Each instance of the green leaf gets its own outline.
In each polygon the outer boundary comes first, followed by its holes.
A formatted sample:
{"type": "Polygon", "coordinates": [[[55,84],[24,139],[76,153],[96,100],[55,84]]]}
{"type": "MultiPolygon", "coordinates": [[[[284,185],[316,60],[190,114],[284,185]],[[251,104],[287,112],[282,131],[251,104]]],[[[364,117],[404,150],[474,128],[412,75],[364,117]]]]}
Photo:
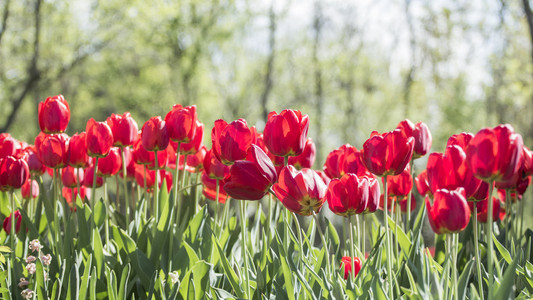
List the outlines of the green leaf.
{"type": "Polygon", "coordinates": [[[459,299],[466,299],[467,286],[469,282],[469,279],[475,262],[474,260],[470,260],[464,268],[464,269],[458,280],[458,293],[459,299]]]}
{"type": "Polygon", "coordinates": [[[508,264],[511,264],[512,262],[511,256],[507,249],[499,242],[495,236],[495,235],[492,236],[495,246],[496,244],[496,247],[502,256],[508,264]]]}
{"type": "Polygon", "coordinates": [[[516,274],[516,268],[519,257],[520,256],[516,256],[511,263],[505,272],[503,278],[499,287],[494,296],[494,299],[511,299],[513,291],[515,287],[514,282],[516,274]]]}
{"type": "Polygon", "coordinates": [[[400,226],[397,225],[390,216],[388,216],[388,220],[390,228],[391,233],[394,234],[398,233],[397,234],[396,238],[403,252],[407,254],[408,253],[411,246],[411,242],[410,240],[400,226]]]}
{"type": "Polygon", "coordinates": [[[231,267],[229,262],[225,254],[218,243],[214,235],[213,236],[213,241],[216,246],[224,272],[225,275],[236,294],[238,298],[245,298],[245,295],[241,288],[239,284],[239,279],[232,267],[231,267]]]}
{"type": "Polygon", "coordinates": [[[9,253],[13,251],[7,246],[0,246],[0,252],[7,253],[9,253]]]}
{"type": "Polygon", "coordinates": [[[198,261],[185,275],[182,281],[184,284],[180,284],[180,294],[186,299],[202,299],[208,291],[207,290],[209,279],[208,273],[211,268],[211,265],[204,261],[198,261]],[[194,282],[193,289],[191,287],[190,282],[194,282]],[[194,295],[194,297],[190,296],[194,295]]]}
{"type": "Polygon", "coordinates": [[[67,299],[71,299],[76,300],[80,299],[79,294],[79,277],[77,264],[73,264],[73,265],[70,272],[67,293],[67,299]]]}
{"type": "Polygon", "coordinates": [[[117,299],[122,300],[126,300],[127,298],[127,286],[129,282],[128,281],[131,267],[128,263],[124,268],[122,272],[121,279],[119,286],[119,290],[118,292],[117,299]]]}
{"type": "Polygon", "coordinates": [[[86,299],[88,290],[89,275],[91,270],[92,262],[92,253],[90,253],[88,258],[85,262],[84,268],[84,272],[81,278],[81,282],[79,295],[79,299],[84,300],[86,299]]]}
{"type": "Polygon", "coordinates": [[[105,269],[107,284],[107,298],[110,300],[116,300],[117,298],[117,280],[115,272],[111,270],[107,265],[105,269]]]}
{"type": "Polygon", "coordinates": [[[106,206],[102,198],[101,200],[97,201],[94,207],[94,213],[93,211],[94,216],[94,220],[96,227],[98,227],[102,226],[105,220],[106,220],[107,214],[106,206]]]}
{"type": "Polygon", "coordinates": [[[93,251],[96,264],[97,274],[99,280],[102,276],[104,271],[104,257],[102,241],[101,242],[100,235],[95,227],[93,230],[92,239],[93,251]]]}

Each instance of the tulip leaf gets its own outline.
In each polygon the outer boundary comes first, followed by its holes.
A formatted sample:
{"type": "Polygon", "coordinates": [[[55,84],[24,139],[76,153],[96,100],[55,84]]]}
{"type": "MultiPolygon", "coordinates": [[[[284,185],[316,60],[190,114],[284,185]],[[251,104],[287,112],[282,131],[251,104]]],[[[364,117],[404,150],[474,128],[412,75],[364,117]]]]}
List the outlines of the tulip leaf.
{"type": "Polygon", "coordinates": [[[220,247],[220,246],[216,240],[216,239],[213,235],[213,241],[217,249],[224,272],[225,275],[228,279],[231,286],[239,298],[244,298],[245,296],[238,282],[240,282],[239,281],[238,277],[233,269],[230,264],[226,256],[220,247]]]}
{"type": "Polygon", "coordinates": [[[79,295],[79,299],[83,299],[82,300],[86,299],[87,295],[88,288],[89,276],[92,264],[92,252],[89,256],[87,260],[85,260],[84,267],[84,271],[81,280],[79,295]]]}
{"type": "Polygon", "coordinates": [[[494,299],[510,299],[513,291],[515,287],[514,283],[516,274],[516,267],[518,262],[519,256],[515,256],[511,263],[504,273],[503,278],[499,287],[494,295],[494,299]]]}
{"type": "Polygon", "coordinates": [[[47,296],[45,288],[44,269],[40,259],[37,259],[35,263],[36,265],[36,271],[35,275],[36,275],[35,286],[35,290],[38,299],[47,299],[48,296],[47,296]]]}
{"type": "Polygon", "coordinates": [[[397,234],[396,238],[403,252],[407,254],[408,253],[411,246],[411,241],[407,236],[400,226],[397,225],[390,216],[388,216],[388,220],[390,228],[391,233],[396,235],[397,234]]]}
{"type": "Polygon", "coordinates": [[[73,265],[70,272],[68,284],[67,293],[66,295],[68,300],[73,299],[80,299],[79,294],[79,277],[78,268],[77,264],[73,264],[73,265]]]}
{"type": "Polygon", "coordinates": [[[98,227],[102,226],[105,221],[108,214],[107,211],[106,206],[102,198],[100,198],[100,200],[96,202],[93,213],[94,215],[94,220],[96,227],[98,227]]]}
{"type": "Polygon", "coordinates": [[[466,265],[463,270],[462,274],[459,276],[458,281],[458,295],[459,299],[466,299],[467,286],[469,282],[469,279],[475,262],[474,260],[470,260],[466,265]]]}
{"type": "Polygon", "coordinates": [[[105,268],[106,279],[107,281],[107,298],[111,300],[116,300],[117,298],[117,281],[115,272],[112,270],[107,266],[105,268]]]}
{"type": "Polygon", "coordinates": [[[98,278],[99,280],[102,276],[104,271],[104,256],[102,242],[99,234],[96,228],[95,229],[94,227],[92,236],[93,250],[96,266],[98,278]]]}
{"type": "Polygon", "coordinates": [[[512,262],[512,259],[510,254],[506,248],[499,242],[495,235],[492,236],[495,246],[496,244],[496,247],[500,253],[503,259],[509,264],[513,263],[512,262]]]}

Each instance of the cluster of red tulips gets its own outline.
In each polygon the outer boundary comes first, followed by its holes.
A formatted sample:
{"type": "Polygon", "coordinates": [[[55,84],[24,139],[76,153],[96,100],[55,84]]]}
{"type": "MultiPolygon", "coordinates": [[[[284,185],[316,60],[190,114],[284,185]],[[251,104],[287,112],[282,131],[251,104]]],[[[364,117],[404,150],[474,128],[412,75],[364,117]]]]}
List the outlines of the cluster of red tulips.
{"type": "MultiPolygon", "coordinates": [[[[63,198],[71,204],[77,197],[94,199],[94,189],[103,185],[107,177],[120,175],[124,180],[126,221],[134,203],[127,200],[128,180],[154,194],[155,200],[163,180],[169,190],[173,190],[178,210],[178,193],[184,185],[179,180],[179,170],[195,173],[201,179],[204,197],[216,201],[215,222],[219,204],[230,198],[241,200],[259,200],[271,193],[291,212],[304,216],[316,215],[326,201],[333,213],[344,217],[375,212],[379,208],[383,209],[388,258],[393,256],[392,239],[389,235],[388,213],[406,213],[407,225],[417,204],[412,192],[414,181],[419,193],[426,197],[425,204],[430,224],[436,234],[453,234],[464,230],[473,214],[473,220],[488,223],[486,232],[488,244],[492,245],[492,222],[501,218],[512,204],[519,201],[532,179],[532,152],[523,145],[522,139],[509,124],[483,129],[476,134],[462,133],[450,137],[444,153],[430,153],[426,169],[414,177],[413,160],[428,154],[433,140],[425,123],[414,124],[408,120],[401,121],[394,130],[384,133],[373,132],[361,150],[346,144],[329,153],[322,171],[311,169],[315,159],[315,145],[308,136],[309,118],[299,111],[289,109],[270,113],[262,134],[241,119],[228,123],[223,120],[215,121],[211,134],[212,149],[208,150],[204,144],[204,125],[198,120],[195,106],[175,105],[164,118],[152,117],[139,129],[131,114],[112,115],[104,122],[88,121],[85,132],[68,137],[65,133],[70,117],[69,105],[60,94],[39,104],[39,123],[41,131],[32,145],[17,141],[7,133],[2,134],[0,140],[0,190],[12,192],[20,187],[24,198],[37,198],[39,186],[35,180],[46,171],[63,184],[63,198]],[[498,188],[498,197],[492,197],[494,187],[498,188]]],[[[344,259],[345,271],[359,270],[361,261],[353,255],[344,259]]],[[[492,284],[492,247],[489,246],[489,284],[492,284]]],[[[3,227],[9,232],[15,228],[8,218],[3,227]]],[[[388,259],[388,270],[391,275],[392,260],[388,259]]]]}

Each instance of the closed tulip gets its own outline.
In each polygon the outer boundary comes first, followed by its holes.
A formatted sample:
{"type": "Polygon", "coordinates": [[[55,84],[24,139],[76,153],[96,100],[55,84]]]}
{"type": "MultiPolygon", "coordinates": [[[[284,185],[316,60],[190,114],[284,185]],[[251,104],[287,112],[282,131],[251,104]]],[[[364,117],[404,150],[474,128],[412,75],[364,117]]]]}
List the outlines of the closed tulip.
{"type": "Polygon", "coordinates": [[[28,180],[30,172],[29,173],[29,168],[25,160],[20,158],[16,158],[12,156],[9,156],[5,158],[0,158],[0,190],[9,190],[18,189],[22,187],[24,183],[28,180]]]}
{"type": "MultiPolygon", "coordinates": [[[[89,188],[93,188],[94,176],[94,166],[88,166],[84,171],[84,176],[83,185],[89,188]]],[[[103,186],[104,180],[102,177],[97,175],[96,178],[96,183],[95,188],[97,188],[103,186]]]]}
{"type": "Polygon", "coordinates": [[[281,167],[279,171],[281,171],[281,169],[284,165],[285,161],[284,157],[278,156],[275,155],[270,152],[269,151],[264,143],[264,135],[261,133],[257,133],[256,136],[256,140],[255,144],[259,146],[267,155],[269,157],[276,168],[281,167]]]}
{"type": "Polygon", "coordinates": [[[300,170],[306,168],[312,168],[313,165],[315,161],[316,155],[316,148],[311,138],[308,138],[306,142],[303,150],[301,154],[297,156],[295,156],[289,157],[288,163],[289,165],[293,165],[295,168],[300,170]]]}
{"type": "Polygon", "coordinates": [[[137,123],[131,116],[130,112],[126,112],[122,115],[114,114],[107,118],[106,122],[109,126],[112,132],[113,138],[113,146],[118,147],[124,147],[133,145],[134,142],[137,137],[138,127],[137,123]]]}
{"type": "MultiPolygon", "coordinates": [[[[180,154],[183,155],[191,155],[196,153],[203,147],[204,129],[204,124],[203,124],[198,120],[196,120],[196,125],[195,123],[196,128],[194,136],[189,142],[185,143],[182,142],[180,146],[180,154]]],[[[177,149],[177,143],[173,142],[173,146],[176,151],[177,149]]]]}
{"type": "Polygon", "coordinates": [[[324,164],[323,169],[324,173],[331,179],[338,178],[342,177],[345,173],[344,171],[345,163],[344,163],[347,153],[348,152],[353,153],[358,152],[356,148],[348,144],[345,144],[334,150],[329,153],[324,164]],[[354,151],[349,151],[350,148],[354,151]]]}
{"type": "Polygon", "coordinates": [[[277,156],[297,156],[301,154],[304,149],[307,138],[309,123],[309,119],[308,115],[304,115],[298,110],[285,109],[278,114],[276,112],[272,112],[268,115],[268,119],[263,133],[264,135],[264,141],[267,148],[271,153],[277,156]]]}
{"type": "Polygon", "coordinates": [[[69,106],[67,102],[62,95],[58,95],[53,97],[48,97],[44,102],[40,102],[38,108],[38,114],[39,124],[41,131],[48,134],[57,133],[61,133],[65,131],[69,122],[70,118],[70,111],[69,106]]]}
{"type": "Polygon", "coordinates": [[[319,213],[325,201],[324,197],[326,193],[327,187],[318,174],[314,171],[308,168],[298,171],[295,167],[288,165],[281,170],[278,182],[273,185],[273,189],[277,197],[289,211],[305,216],[309,216],[314,212],[319,213]]]}
{"type": "Polygon", "coordinates": [[[108,177],[116,175],[121,169],[122,163],[120,151],[119,147],[112,147],[107,156],[103,158],[99,159],[98,167],[97,171],[98,175],[104,177],[108,177]]]}
{"type": "Polygon", "coordinates": [[[69,141],[68,156],[68,164],[73,167],[80,168],[84,168],[88,166],[89,162],[89,157],[87,153],[87,141],[85,132],[80,132],[82,133],[77,133],[72,136],[69,141]]]}
{"type": "Polygon", "coordinates": [[[84,179],[84,174],[85,176],[83,169],[75,168],[70,166],[66,166],[68,167],[63,168],[61,174],[61,179],[64,187],[72,188],[76,187],[80,184],[81,185],[84,179]],[[79,184],[78,182],[78,177],[79,178],[79,184]]]}
{"type": "Polygon", "coordinates": [[[195,105],[183,107],[181,104],[175,104],[165,117],[169,137],[172,141],[188,143],[188,142],[192,141],[195,135],[196,131],[197,114],[195,105]]]}
{"type": "MultiPolygon", "coordinates": [[[[6,218],[4,219],[3,223],[3,227],[6,232],[9,235],[11,233],[11,229],[12,225],[11,226],[12,218],[12,214],[11,214],[6,218]]],[[[16,221],[15,226],[15,232],[18,233],[19,233],[21,225],[22,219],[22,218],[21,214],[19,210],[16,210],[14,214],[15,216],[16,221]]]]}
{"type": "MultiPolygon", "coordinates": [[[[478,212],[476,217],[478,222],[483,223],[488,223],[488,199],[486,198],[483,200],[476,203],[478,212]]],[[[497,197],[492,197],[493,205],[493,218],[492,216],[493,223],[503,219],[505,216],[505,207],[497,197]]],[[[473,215],[474,211],[473,202],[468,202],[469,207],[473,215]]],[[[505,202],[505,191],[502,196],[505,202]]]]}
{"type": "Polygon", "coordinates": [[[196,173],[201,171],[204,170],[204,160],[207,152],[207,148],[203,145],[202,146],[195,154],[187,156],[187,166],[192,168],[192,172],[196,173]]]}
{"type": "Polygon", "coordinates": [[[352,266],[354,266],[354,268],[353,272],[355,272],[354,276],[358,276],[357,275],[361,269],[362,265],[361,260],[357,257],[352,258],[347,256],[344,256],[343,258],[342,256],[340,268],[342,269],[344,266],[344,279],[347,280],[352,272],[352,266]]]}
{"type": "Polygon", "coordinates": [[[325,198],[328,203],[330,210],[334,213],[338,215],[347,217],[356,214],[371,213],[376,211],[379,205],[380,193],[379,183],[377,179],[364,176],[359,178],[356,174],[347,173],[339,179],[334,179],[329,183],[327,192],[325,198]]]}
{"type": "Polygon", "coordinates": [[[89,156],[94,157],[104,157],[108,154],[110,150],[113,145],[113,136],[112,132],[110,128],[106,122],[97,122],[92,118],[87,122],[86,129],[86,140],[87,152],[89,156]]]}
{"type": "Polygon", "coordinates": [[[468,133],[462,132],[463,133],[453,135],[448,139],[446,147],[450,146],[455,145],[459,146],[462,150],[466,152],[468,145],[474,136],[472,133],[468,133]]]}
{"type": "Polygon", "coordinates": [[[240,160],[235,162],[230,169],[230,174],[224,186],[224,189],[228,195],[235,199],[244,200],[259,200],[265,196],[268,192],[270,187],[276,182],[277,178],[276,171],[271,161],[261,148],[256,145],[252,145],[248,151],[247,160],[240,160]]]}
{"type": "Polygon", "coordinates": [[[378,176],[397,175],[403,171],[411,159],[415,141],[413,137],[407,137],[400,128],[393,131],[381,134],[374,131],[369,139],[363,144],[363,162],[369,171],[378,176]]]}
{"type": "MultiPolygon", "coordinates": [[[[398,175],[392,176],[387,176],[387,188],[389,196],[394,196],[400,199],[406,198],[412,189],[413,185],[413,180],[411,174],[411,169],[409,165],[407,165],[406,169],[398,175]]],[[[383,182],[386,178],[382,178],[383,182]]]]}
{"type": "Polygon", "coordinates": [[[79,196],[83,203],[86,197],[89,197],[89,188],[84,187],[86,186],[81,186],[79,192],[77,188],[71,188],[63,187],[62,191],[62,195],[65,199],[71,210],[75,211],[75,201],[79,194],[79,196]]]}
{"type": "Polygon", "coordinates": [[[415,138],[415,142],[412,159],[416,159],[425,155],[429,152],[432,144],[432,137],[428,127],[425,123],[421,122],[414,124],[409,120],[406,119],[400,122],[397,127],[403,130],[406,136],[415,138]]]}
{"type": "Polygon", "coordinates": [[[27,155],[25,159],[28,164],[29,169],[32,176],[40,176],[44,173],[46,168],[42,163],[38,156],[35,146],[30,146],[25,149],[27,155]]]}
{"type": "Polygon", "coordinates": [[[0,134],[0,158],[4,158],[8,156],[14,156],[16,151],[19,147],[19,144],[17,140],[12,137],[9,133],[4,133],[0,134]]]}
{"type": "Polygon", "coordinates": [[[68,157],[69,137],[65,134],[53,134],[45,136],[40,145],[38,150],[42,163],[46,166],[53,169],[61,168],[67,165],[68,161],[68,157]]]}
{"type": "Polygon", "coordinates": [[[439,189],[434,194],[433,206],[430,202],[428,198],[426,198],[426,207],[427,209],[429,222],[433,230],[436,234],[455,233],[459,232],[465,229],[468,225],[471,213],[465,197],[465,192],[463,188],[451,191],[446,189],[439,189]]]}
{"type": "Polygon", "coordinates": [[[369,171],[365,165],[362,160],[363,152],[362,150],[358,150],[354,147],[350,147],[346,149],[345,154],[342,170],[345,173],[351,173],[361,177],[361,176],[374,177],[374,175],[369,171]]]}
{"type": "Polygon", "coordinates": [[[431,195],[431,191],[429,187],[429,183],[427,177],[427,170],[423,170],[415,179],[415,185],[416,183],[417,190],[421,196],[424,196],[431,195]]]}
{"type": "MultiPolygon", "coordinates": [[[[140,165],[136,165],[135,170],[135,178],[137,183],[140,187],[145,188],[144,181],[144,177],[146,173],[146,188],[149,192],[154,188],[155,184],[156,175],[155,170],[144,170],[144,166],[140,165]]],[[[173,183],[172,178],[172,174],[165,170],[158,170],[160,179],[158,183],[159,188],[161,188],[163,182],[166,182],[167,192],[170,192],[173,183]]]]}
{"type": "Polygon", "coordinates": [[[143,124],[141,135],[142,144],[146,151],[159,151],[166,150],[169,143],[169,138],[166,123],[161,118],[160,116],[150,118],[144,125],[143,124]]]}
{"type": "Polygon", "coordinates": [[[231,165],[238,160],[243,160],[246,158],[248,150],[255,141],[255,132],[248,127],[246,120],[242,119],[236,120],[229,124],[225,121],[221,119],[216,120],[211,134],[212,140],[212,150],[216,157],[223,163],[227,165],[231,165]]]}

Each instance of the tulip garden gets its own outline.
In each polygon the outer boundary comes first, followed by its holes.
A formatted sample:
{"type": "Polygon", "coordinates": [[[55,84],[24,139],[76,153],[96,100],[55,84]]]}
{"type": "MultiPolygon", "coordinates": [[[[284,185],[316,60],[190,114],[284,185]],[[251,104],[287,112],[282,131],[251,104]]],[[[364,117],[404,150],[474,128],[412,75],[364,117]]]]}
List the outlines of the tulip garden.
{"type": "Polygon", "coordinates": [[[221,119],[205,126],[197,117],[196,106],[174,105],[165,117],[152,117],[140,127],[129,113],[111,115],[105,120],[87,120],[86,131],[69,136],[65,133],[71,112],[67,101],[59,94],[38,104],[40,132],[33,141],[20,141],[6,132],[0,135],[0,216],[4,221],[0,239],[0,294],[3,299],[505,299],[529,299],[533,298],[532,231],[524,225],[524,197],[533,172],[532,153],[524,144],[521,136],[508,124],[479,130],[476,134],[461,132],[450,137],[442,152],[430,152],[432,138],[429,128],[422,122],[403,121],[386,133],[371,132],[362,149],[346,144],[330,152],[323,167],[315,165],[315,143],[308,137],[309,117],[296,109],[270,113],[262,134],[243,119],[228,122],[221,119]],[[427,155],[426,169],[416,168],[413,162],[427,155]],[[435,235],[427,238],[427,223],[435,235]]]}

